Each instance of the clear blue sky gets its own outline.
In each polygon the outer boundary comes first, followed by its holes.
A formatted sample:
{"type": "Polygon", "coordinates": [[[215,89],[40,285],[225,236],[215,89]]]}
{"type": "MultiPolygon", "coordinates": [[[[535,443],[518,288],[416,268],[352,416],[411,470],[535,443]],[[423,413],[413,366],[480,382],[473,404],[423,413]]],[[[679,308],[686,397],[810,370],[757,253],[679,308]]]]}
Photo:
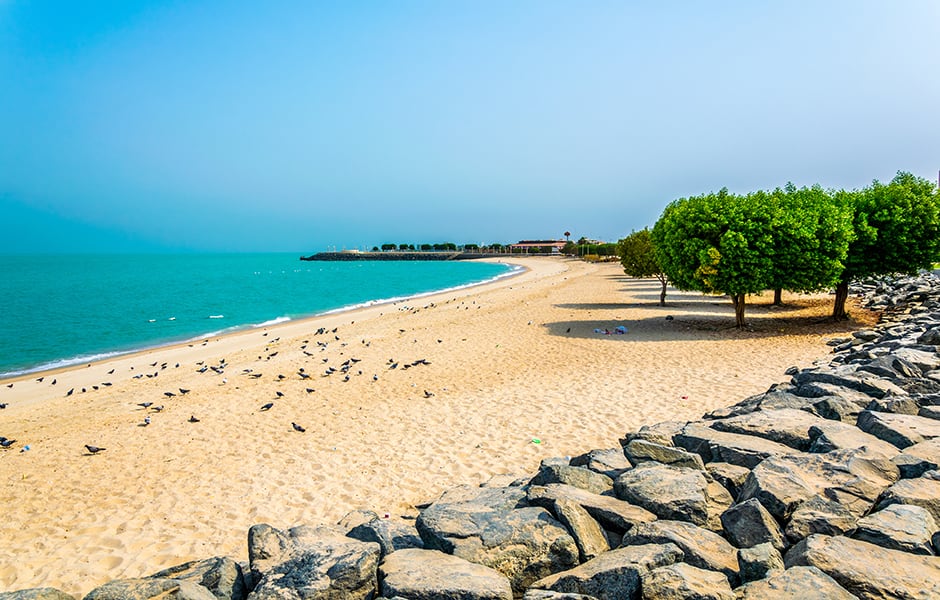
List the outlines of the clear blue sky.
{"type": "Polygon", "coordinates": [[[855,189],[904,169],[935,181],[940,164],[940,1],[645,2],[477,1],[307,2],[302,1],[72,2],[0,0],[0,252],[169,250],[302,252],[394,242],[504,242],[533,237],[585,236],[613,240],[655,222],[665,205],[674,199],[726,187],[739,193],[793,183],[855,189]]]}

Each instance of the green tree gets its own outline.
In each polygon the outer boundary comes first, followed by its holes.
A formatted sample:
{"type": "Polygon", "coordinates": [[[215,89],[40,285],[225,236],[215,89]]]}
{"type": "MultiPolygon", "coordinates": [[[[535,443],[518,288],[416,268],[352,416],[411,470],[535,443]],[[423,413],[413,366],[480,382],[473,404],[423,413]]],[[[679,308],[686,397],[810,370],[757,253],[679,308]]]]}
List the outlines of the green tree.
{"type": "Polygon", "coordinates": [[[940,200],[936,186],[932,182],[900,170],[894,179],[886,185],[874,180],[871,186],[858,191],[836,193],[836,202],[849,207],[852,213],[855,238],[849,246],[845,267],[837,284],[833,318],[846,319],[845,303],[848,296],[848,286],[853,279],[878,275],[901,274],[914,274],[920,269],[931,268],[932,263],[940,259],[940,200]]]}
{"type": "Polygon", "coordinates": [[[389,251],[397,249],[395,244],[386,243],[381,246],[382,251],[389,251]]]}
{"type": "Polygon", "coordinates": [[[421,252],[422,251],[430,251],[432,248],[431,244],[425,243],[420,245],[421,252]]]}
{"type": "Polygon", "coordinates": [[[641,278],[656,277],[661,284],[660,305],[665,305],[668,278],[660,266],[651,237],[649,229],[645,228],[639,231],[634,231],[628,236],[620,240],[617,244],[617,252],[626,274],[632,277],[641,278]]]}
{"type": "MultiPolygon", "coordinates": [[[[777,189],[766,195],[773,208],[774,264],[772,286],[775,292],[774,303],[780,305],[782,289],[802,293],[816,292],[833,287],[844,269],[849,242],[854,238],[851,210],[843,204],[834,201],[833,196],[819,186],[797,188],[790,182],[784,189],[777,189]]],[[[764,196],[763,191],[754,194],[764,196]]]]}
{"type": "Polygon", "coordinates": [[[569,240],[568,240],[562,248],[561,253],[568,256],[575,256],[578,252],[578,248],[577,244],[569,240]]]}
{"type": "Polygon", "coordinates": [[[680,289],[701,291],[707,293],[723,293],[731,296],[738,328],[745,325],[745,295],[758,293],[770,288],[773,282],[773,234],[774,210],[766,195],[737,196],[723,189],[719,192],[677,200],[668,205],[652,230],[652,238],[661,267],[673,284],[680,289]]]}

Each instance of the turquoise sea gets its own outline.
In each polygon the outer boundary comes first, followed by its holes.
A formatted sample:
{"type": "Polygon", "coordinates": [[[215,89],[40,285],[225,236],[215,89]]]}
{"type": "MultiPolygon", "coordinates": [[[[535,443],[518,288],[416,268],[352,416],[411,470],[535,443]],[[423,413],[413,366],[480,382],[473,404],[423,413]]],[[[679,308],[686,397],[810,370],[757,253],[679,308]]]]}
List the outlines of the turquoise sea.
{"type": "Polygon", "coordinates": [[[471,261],[447,262],[302,262],[297,254],[242,254],[178,255],[130,255],[0,256],[0,377],[82,363],[126,352],[253,327],[265,326],[297,318],[471,285],[510,274],[515,267],[471,261]]]}

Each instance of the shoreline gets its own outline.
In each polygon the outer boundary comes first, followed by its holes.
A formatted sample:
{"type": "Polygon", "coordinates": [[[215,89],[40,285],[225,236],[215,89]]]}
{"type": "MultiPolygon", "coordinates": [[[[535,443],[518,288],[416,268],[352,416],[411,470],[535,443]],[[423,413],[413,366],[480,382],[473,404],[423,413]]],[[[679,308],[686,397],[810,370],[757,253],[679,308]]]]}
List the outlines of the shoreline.
{"type": "Polygon", "coordinates": [[[515,277],[438,296],[246,331],[203,343],[164,348],[59,372],[56,386],[30,378],[11,389],[0,387],[0,402],[8,402],[0,434],[19,441],[0,453],[0,479],[6,491],[6,509],[0,523],[0,591],[49,585],[80,595],[106,580],[141,576],[213,553],[245,559],[245,530],[260,522],[280,528],[334,523],[354,509],[414,517],[418,505],[459,484],[477,485],[495,475],[534,472],[542,459],[616,446],[620,437],[646,423],[696,419],[709,410],[727,406],[787,378],[783,370],[792,365],[803,367],[830,355],[825,340],[859,327],[859,323],[817,323],[831,307],[829,296],[784,298],[788,305],[780,311],[765,304],[749,304],[750,331],[735,331],[731,308],[724,299],[671,291],[666,308],[658,306],[658,282],[626,278],[619,265],[531,258],[524,261],[529,270],[515,277]],[[112,385],[65,397],[68,388],[106,381],[112,385]],[[624,336],[593,333],[619,324],[628,328],[624,336]],[[94,456],[84,451],[85,443],[108,449],[94,456]],[[224,373],[196,370],[222,364],[224,373]]]}
{"type": "Polygon", "coordinates": [[[337,315],[342,315],[373,307],[389,305],[480,287],[524,274],[528,267],[518,258],[506,261],[500,258],[475,259],[479,262],[506,264],[515,267],[507,272],[485,280],[438,290],[417,293],[409,296],[376,299],[298,317],[277,317],[268,321],[256,324],[236,325],[183,340],[159,342],[154,345],[131,349],[106,351],[85,357],[81,356],[56,360],[22,370],[0,373],[0,385],[29,380],[31,377],[56,375],[73,369],[90,367],[102,363],[125,357],[130,357],[164,349],[177,348],[250,331],[265,330],[293,323],[299,323],[337,315]],[[45,364],[69,361],[68,364],[46,368],[45,364]]]}

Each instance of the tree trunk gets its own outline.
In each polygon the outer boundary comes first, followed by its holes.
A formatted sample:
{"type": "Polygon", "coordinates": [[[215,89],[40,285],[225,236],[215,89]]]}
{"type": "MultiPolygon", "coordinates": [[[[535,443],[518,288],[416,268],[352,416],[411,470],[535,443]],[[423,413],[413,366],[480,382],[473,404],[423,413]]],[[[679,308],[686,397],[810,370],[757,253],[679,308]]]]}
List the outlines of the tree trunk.
{"type": "Polygon", "coordinates": [[[736,327],[742,329],[745,325],[744,317],[745,311],[745,294],[737,294],[732,296],[732,301],[735,309],[736,327]]]}
{"type": "Polygon", "coordinates": [[[782,306],[782,289],[777,287],[774,291],[774,299],[773,304],[776,306],[782,306]]]}
{"type": "Polygon", "coordinates": [[[667,278],[664,276],[658,276],[662,286],[660,297],[660,305],[663,306],[665,305],[666,294],[667,290],[667,278]]]}
{"type": "Polygon", "coordinates": [[[849,282],[844,280],[839,282],[836,288],[836,292],[833,313],[833,318],[836,320],[846,320],[849,318],[845,308],[846,301],[849,293],[849,282]]]}

